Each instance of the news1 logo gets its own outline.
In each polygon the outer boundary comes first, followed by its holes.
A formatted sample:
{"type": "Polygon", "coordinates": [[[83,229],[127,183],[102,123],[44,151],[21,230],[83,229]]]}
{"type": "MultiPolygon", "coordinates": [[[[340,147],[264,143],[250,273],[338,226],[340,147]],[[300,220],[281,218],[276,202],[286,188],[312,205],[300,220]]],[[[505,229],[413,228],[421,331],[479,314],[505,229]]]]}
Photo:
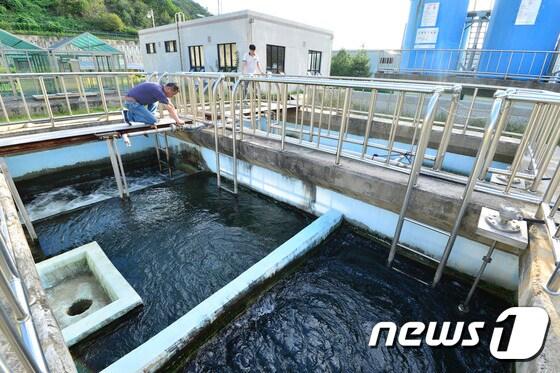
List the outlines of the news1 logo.
{"type": "MultiPolygon", "coordinates": [[[[495,321],[497,325],[493,331],[490,343],[490,353],[496,358],[502,360],[527,360],[536,356],[542,350],[549,326],[549,317],[546,311],[539,307],[512,307],[502,312],[495,321]],[[510,334],[504,332],[504,325],[508,320],[513,320],[513,325],[510,334]]],[[[396,336],[400,345],[406,347],[419,347],[424,339],[426,344],[433,347],[441,346],[448,347],[460,345],[464,347],[479,345],[480,340],[478,332],[485,327],[485,322],[479,321],[471,322],[466,325],[462,321],[453,323],[446,321],[439,327],[437,322],[429,322],[427,326],[424,322],[412,321],[404,324],[399,331],[396,324],[392,322],[379,322],[373,328],[369,343],[370,348],[378,345],[380,335],[383,330],[387,330],[387,336],[385,340],[385,346],[394,346],[396,336]],[[450,330],[454,324],[454,331],[450,330]]]]}

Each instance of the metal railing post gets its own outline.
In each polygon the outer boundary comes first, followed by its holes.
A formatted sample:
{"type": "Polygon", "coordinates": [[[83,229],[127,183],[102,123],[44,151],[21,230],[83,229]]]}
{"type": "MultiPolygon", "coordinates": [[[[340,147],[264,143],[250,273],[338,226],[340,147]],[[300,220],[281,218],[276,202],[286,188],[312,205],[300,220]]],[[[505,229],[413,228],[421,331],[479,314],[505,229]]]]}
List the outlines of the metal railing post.
{"type": "Polygon", "coordinates": [[[346,87],[344,95],[344,101],[343,111],[341,119],[341,122],[339,130],[339,136],[337,145],[335,165],[340,165],[340,157],[342,150],[344,138],[346,119],[348,115],[348,106],[350,105],[349,101],[350,99],[351,89],[346,87]]]}
{"type": "Polygon", "coordinates": [[[452,96],[451,102],[447,118],[444,127],[442,135],[434,163],[433,169],[439,171],[441,169],[447,148],[450,141],[454,125],[455,115],[457,108],[459,100],[459,92],[455,92],[452,96]]]}
{"type": "Polygon", "coordinates": [[[425,152],[427,148],[432,128],[433,121],[434,121],[439,101],[441,95],[441,91],[435,91],[431,97],[429,102],[423,123],[418,145],[414,160],[409,176],[405,194],[396,227],[387,261],[387,266],[391,267],[392,263],[394,259],[402,230],[407,210],[412,194],[414,188],[424,160],[425,152]]]}
{"type": "Polygon", "coordinates": [[[434,278],[432,286],[436,286],[440,281],[452,250],[464,215],[471,198],[472,194],[484,168],[486,158],[489,154],[490,145],[494,136],[498,136],[496,129],[500,120],[502,112],[502,107],[505,97],[499,97],[495,99],[493,106],[490,119],[486,127],[484,135],[472,170],[461,198],[461,204],[441,259],[438,265],[434,278]]]}

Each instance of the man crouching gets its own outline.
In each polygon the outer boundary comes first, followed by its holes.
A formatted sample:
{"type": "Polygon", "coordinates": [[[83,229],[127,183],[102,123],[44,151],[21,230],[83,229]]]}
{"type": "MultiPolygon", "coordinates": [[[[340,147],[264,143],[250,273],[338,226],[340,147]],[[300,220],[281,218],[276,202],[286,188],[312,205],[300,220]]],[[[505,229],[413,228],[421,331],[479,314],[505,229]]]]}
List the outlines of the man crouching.
{"type": "Polygon", "coordinates": [[[185,123],[178,117],[176,109],[169,99],[173,97],[179,92],[179,86],[175,83],[168,83],[164,85],[152,82],[143,82],[130,89],[128,93],[125,97],[125,104],[126,109],[123,113],[126,123],[132,124],[129,122],[140,122],[152,125],[156,124],[157,120],[155,114],[157,109],[158,103],[164,104],[170,116],[179,126],[185,123]]]}

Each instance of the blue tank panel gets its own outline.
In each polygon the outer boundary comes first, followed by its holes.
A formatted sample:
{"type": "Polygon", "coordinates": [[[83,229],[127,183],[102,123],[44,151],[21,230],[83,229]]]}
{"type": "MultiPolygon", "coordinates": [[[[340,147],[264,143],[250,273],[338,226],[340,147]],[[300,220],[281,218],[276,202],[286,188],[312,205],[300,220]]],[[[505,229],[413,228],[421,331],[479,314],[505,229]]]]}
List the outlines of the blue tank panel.
{"type": "Polygon", "coordinates": [[[403,51],[401,62],[401,70],[420,70],[437,73],[456,67],[459,57],[459,52],[451,53],[449,49],[459,49],[467,15],[469,0],[411,0],[411,4],[408,21],[403,41],[403,49],[408,49],[413,51],[403,51]],[[436,13],[433,8],[438,8],[436,13]],[[438,17],[433,17],[435,12],[438,17]]]}
{"type": "Polygon", "coordinates": [[[502,77],[507,73],[508,77],[527,75],[535,76],[546,75],[553,60],[552,54],[542,53],[542,51],[551,51],[555,49],[560,31],[560,0],[496,0],[482,49],[508,51],[511,52],[486,52],[481,56],[478,70],[481,76],[502,77]],[[519,50],[529,51],[525,53],[512,53],[519,50]]]}

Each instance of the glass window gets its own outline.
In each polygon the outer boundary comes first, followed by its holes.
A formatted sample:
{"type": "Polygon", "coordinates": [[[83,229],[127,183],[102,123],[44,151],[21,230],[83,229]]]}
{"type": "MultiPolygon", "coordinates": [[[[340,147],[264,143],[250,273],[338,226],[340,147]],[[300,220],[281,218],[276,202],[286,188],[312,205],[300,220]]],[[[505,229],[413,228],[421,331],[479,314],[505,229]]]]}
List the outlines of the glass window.
{"type": "Polygon", "coordinates": [[[380,57],[379,62],[379,64],[393,64],[394,60],[393,57],[380,57]]]}
{"type": "Polygon", "coordinates": [[[321,70],[321,68],[322,52],[318,51],[309,50],[308,59],[308,73],[315,75],[320,74],[321,70]]]}
{"type": "Polygon", "coordinates": [[[189,49],[190,71],[203,71],[205,70],[204,63],[204,50],[203,46],[199,45],[200,46],[190,46],[189,49]]]}
{"type": "Polygon", "coordinates": [[[266,45],[266,54],[267,66],[266,68],[267,72],[271,72],[277,74],[284,73],[285,69],[284,70],[285,64],[285,47],[281,46],[271,45],[266,45]]]}
{"type": "Polygon", "coordinates": [[[238,55],[236,43],[226,43],[217,45],[218,51],[218,71],[229,72],[237,71],[238,67],[238,55]]]}
{"type": "Polygon", "coordinates": [[[156,47],[155,43],[147,43],[146,46],[146,50],[147,54],[155,54],[156,52],[156,47]]]}
{"type": "Polygon", "coordinates": [[[165,51],[168,53],[172,53],[177,52],[177,47],[176,40],[168,40],[170,41],[165,41],[165,51]]]}

